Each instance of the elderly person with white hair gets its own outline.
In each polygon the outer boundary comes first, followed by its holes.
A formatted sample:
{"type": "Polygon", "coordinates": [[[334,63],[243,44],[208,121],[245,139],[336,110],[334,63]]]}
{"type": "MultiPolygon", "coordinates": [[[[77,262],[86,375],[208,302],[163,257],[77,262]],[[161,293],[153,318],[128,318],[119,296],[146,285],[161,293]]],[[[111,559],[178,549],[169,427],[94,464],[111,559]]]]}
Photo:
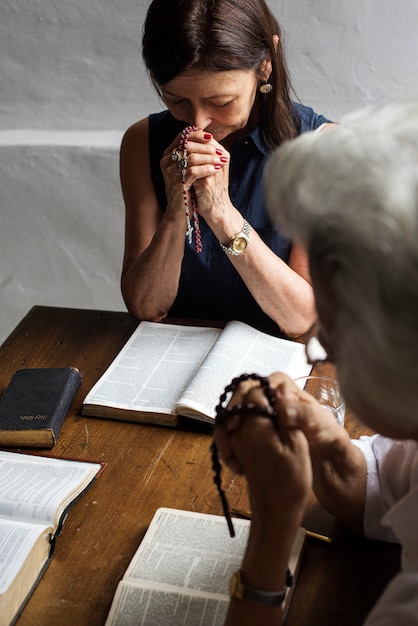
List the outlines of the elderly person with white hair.
{"type": "Polygon", "coordinates": [[[299,137],[278,149],[270,159],[265,178],[267,202],[274,220],[307,249],[318,314],[316,335],[336,367],[345,402],[376,435],[353,441],[327,410],[280,372],[270,376],[278,424],[262,415],[268,401],[258,381],[242,382],[235,390],[229,406],[242,405],[215,429],[215,443],[224,462],[247,478],[252,510],[251,533],[241,569],[242,583],[253,591],[251,601],[232,598],[226,623],[230,625],[262,624],[266,626],[281,623],[281,601],[290,549],[312,486],[321,504],[350,529],[375,539],[399,542],[402,546],[402,569],[391,581],[366,619],[367,626],[418,625],[418,160],[418,99],[369,108],[346,117],[339,126],[299,137]],[[261,406],[258,416],[248,405],[261,406]]]}

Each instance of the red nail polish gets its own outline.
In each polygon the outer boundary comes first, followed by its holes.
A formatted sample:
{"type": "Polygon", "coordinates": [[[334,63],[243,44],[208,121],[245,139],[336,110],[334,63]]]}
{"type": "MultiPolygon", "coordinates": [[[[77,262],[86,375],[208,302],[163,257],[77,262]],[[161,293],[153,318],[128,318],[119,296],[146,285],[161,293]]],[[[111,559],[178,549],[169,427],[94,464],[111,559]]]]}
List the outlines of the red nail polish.
{"type": "Polygon", "coordinates": [[[207,139],[208,140],[212,138],[212,134],[208,133],[205,133],[204,135],[204,139],[207,139]]]}
{"type": "Polygon", "coordinates": [[[214,166],[216,170],[218,170],[222,168],[222,166],[220,165],[216,165],[214,166]]]}
{"type": "Polygon", "coordinates": [[[220,160],[221,162],[225,163],[229,160],[225,157],[221,157],[220,160]]]}
{"type": "Polygon", "coordinates": [[[224,152],[220,149],[216,149],[216,151],[215,151],[217,155],[222,155],[223,153],[224,152]]]}

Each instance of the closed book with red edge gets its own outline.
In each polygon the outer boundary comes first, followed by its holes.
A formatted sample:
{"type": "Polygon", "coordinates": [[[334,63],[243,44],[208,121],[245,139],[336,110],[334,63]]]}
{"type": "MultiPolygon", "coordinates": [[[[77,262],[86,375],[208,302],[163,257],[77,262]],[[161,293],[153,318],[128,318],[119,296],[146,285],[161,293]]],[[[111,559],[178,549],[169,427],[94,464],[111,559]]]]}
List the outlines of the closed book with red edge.
{"type": "Polygon", "coordinates": [[[78,369],[71,367],[59,368],[30,368],[17,370],[12,377],[0,400],[0,446],[7,447],[52,448],[55,444],[69,410],[82,382],[82,377],[78,369]]]}

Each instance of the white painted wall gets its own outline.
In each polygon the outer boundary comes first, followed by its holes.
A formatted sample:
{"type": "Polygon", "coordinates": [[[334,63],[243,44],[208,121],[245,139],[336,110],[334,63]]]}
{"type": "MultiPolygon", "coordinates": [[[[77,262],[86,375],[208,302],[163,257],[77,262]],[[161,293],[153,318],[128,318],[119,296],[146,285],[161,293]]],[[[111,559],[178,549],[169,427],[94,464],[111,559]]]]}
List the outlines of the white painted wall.
{"type": "MultiPolygon", "coordinates": [[[[123,248],[124,213],[118,178],[118,151],[123,130],[136,120],[162,107],[149,84],[140,55],[141,31],[149,0],[68,0],[64,3],[53,0],[1,0],[0,12],[0,342],[4,339],[31,306],[37,304],[118,310],[125,310],[118,288],[123,248]]],[[[283,26],[288,58],[296,92],[302,101],[337,121],[345,112],[369,103],[418,94],[418,3],[414,0],[403,0],[402,5],[389,0],[269,0],[283,26]]]]}
{"type": "Polygon", "coordinates": [[[403,0],[399,3],[391,0],[275,0],[270,2],[285,29],[289,64],[294,84],[299,98],[317,110],[337,120],[345,113],[371,103],[418,95],[418,3],[414,0],[403,0]]]}

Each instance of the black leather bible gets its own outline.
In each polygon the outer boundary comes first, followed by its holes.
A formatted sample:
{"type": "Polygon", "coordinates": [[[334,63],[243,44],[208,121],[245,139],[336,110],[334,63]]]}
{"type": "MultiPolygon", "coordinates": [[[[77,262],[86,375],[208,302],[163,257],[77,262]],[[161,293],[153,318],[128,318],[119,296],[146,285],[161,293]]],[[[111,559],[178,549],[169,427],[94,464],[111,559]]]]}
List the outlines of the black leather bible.
{"type": "Polygon", "coordinates": [[[70,367],[64,368],[30,368],[17,370],[12,377],[0,400],[0,446],[5,447],[52,448],[55,444],[63,424],[76,394],[81,385],[82,377],[78,369],[70,367]]]}

